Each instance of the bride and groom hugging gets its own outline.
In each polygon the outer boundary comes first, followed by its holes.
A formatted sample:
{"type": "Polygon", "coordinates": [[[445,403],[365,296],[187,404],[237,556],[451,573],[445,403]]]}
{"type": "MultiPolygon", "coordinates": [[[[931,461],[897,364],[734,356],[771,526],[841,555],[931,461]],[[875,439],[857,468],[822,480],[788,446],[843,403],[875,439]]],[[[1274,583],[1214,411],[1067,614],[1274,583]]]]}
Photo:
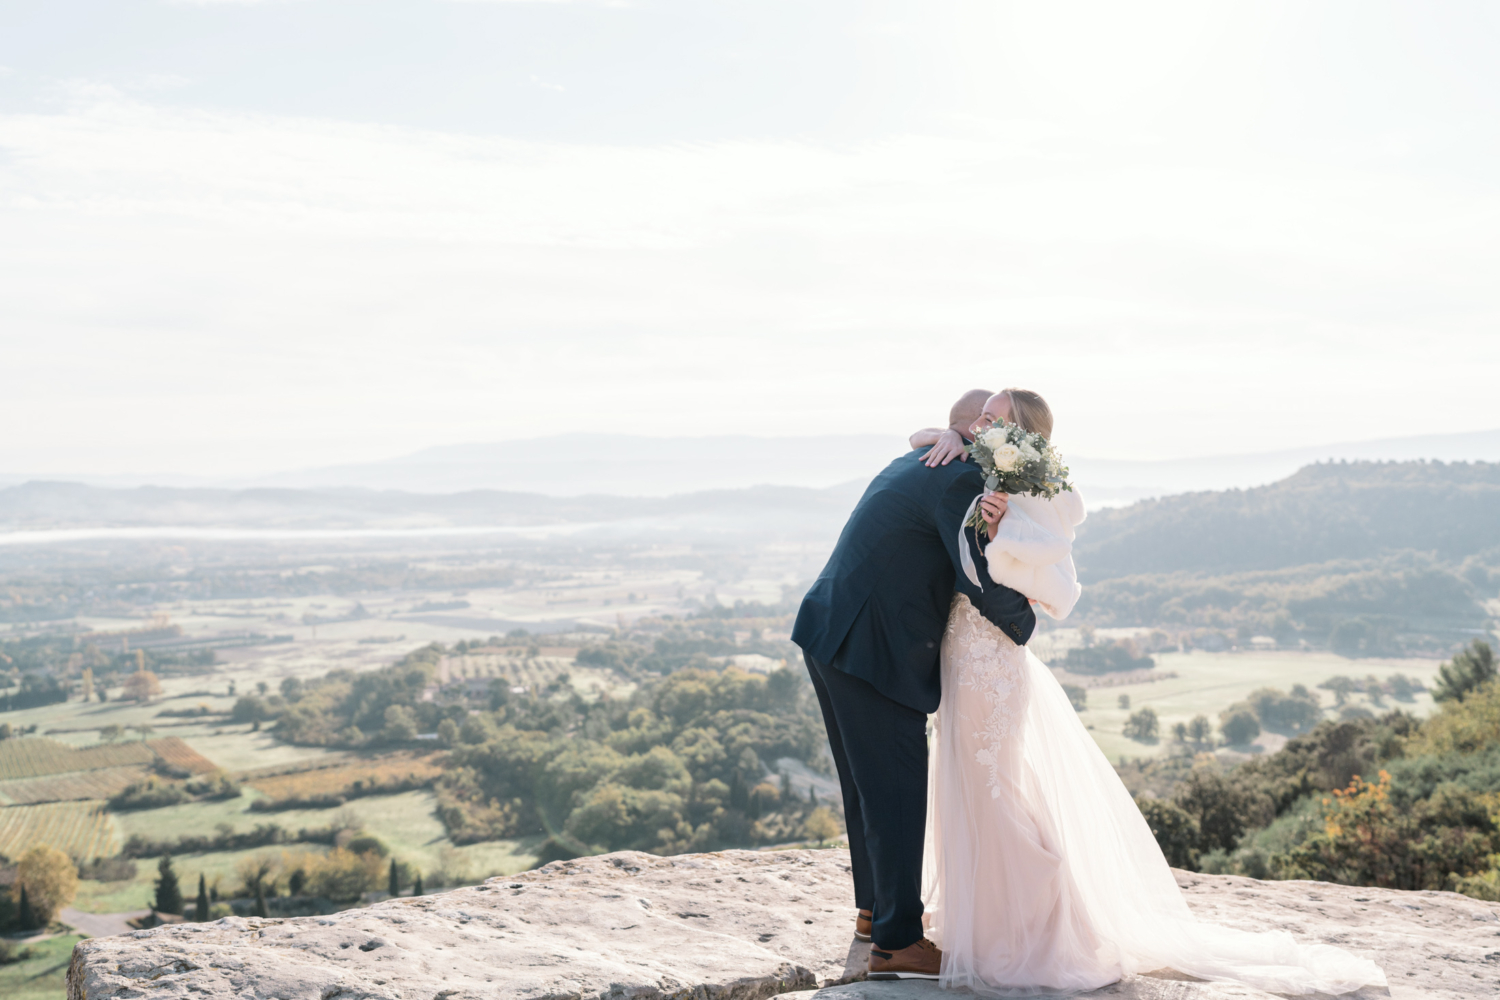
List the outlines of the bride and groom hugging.
{"type": "Polygon", "coordinates": [[[1081,593],[1070,553],[1075,530],[1085,513],[1077,492],[1042,496],[986,494],[984,477],[963,447],[992,425],[1008,423],[1052,440],[1053,416],[1043,397],[1023,389],[966,392],[953,406],[947,428],[914,433],[912,448],[876,476],[853,511],[827,564],[802,602],[791,636],[803,653],[821,707],[843,795],[857,914],[855,936],[872,941],[868,973],[871,979],[928,979],[991,994],[1092,990],[1134,974],[1160,969],[1287,994],[1343,993],[1386,980],[1374,962],[1328,945],[1299,943],[1286,931],[1252,933],[1199,921],[1191,914],[1149,827],[1051,673],[1028,649],[1037,611],[1065,618],[1081,593]],[[985,532],[965,526],[977,508],[985,532]]]}

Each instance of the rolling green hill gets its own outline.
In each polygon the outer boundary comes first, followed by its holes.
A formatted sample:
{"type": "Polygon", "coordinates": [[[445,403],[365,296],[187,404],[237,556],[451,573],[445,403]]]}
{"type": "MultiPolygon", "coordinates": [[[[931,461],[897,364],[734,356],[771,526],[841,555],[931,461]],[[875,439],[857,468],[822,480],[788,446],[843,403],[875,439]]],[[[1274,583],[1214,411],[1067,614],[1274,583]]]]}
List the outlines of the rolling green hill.
{"type": "Polygon", "coordinates": [[[1093,514],[1080,531],[1075,555],[1085,587],[1079,617],[1094,625],[1154,625],[1180,631],[1217,633],[1223,641],[1269,634],[1284,643],[1306,642],[1355,655],[1443,650],[1486,628],[1493,611],[1485,605],[1500,595],[1500,463],[1340,463],[1309,466],[1280,482],[1254,489],[1180,495],[1093,514]]]}

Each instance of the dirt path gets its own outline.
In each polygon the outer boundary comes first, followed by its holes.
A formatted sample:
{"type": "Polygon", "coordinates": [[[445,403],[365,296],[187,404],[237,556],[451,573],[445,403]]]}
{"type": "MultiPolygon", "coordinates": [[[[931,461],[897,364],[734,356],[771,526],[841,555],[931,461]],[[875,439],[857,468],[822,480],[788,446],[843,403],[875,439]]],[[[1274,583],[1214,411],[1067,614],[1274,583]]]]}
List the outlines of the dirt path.
{"type": "Polygon", "coordinates": [[[59,917],[62,922],[73,927],[81,933],[93,937],[104,937],[127,933],[132,930],[126,921],[148,914],[150,910],[143,910],[106,914],[87,913],[68,906],[60,912],[59,917]]]}

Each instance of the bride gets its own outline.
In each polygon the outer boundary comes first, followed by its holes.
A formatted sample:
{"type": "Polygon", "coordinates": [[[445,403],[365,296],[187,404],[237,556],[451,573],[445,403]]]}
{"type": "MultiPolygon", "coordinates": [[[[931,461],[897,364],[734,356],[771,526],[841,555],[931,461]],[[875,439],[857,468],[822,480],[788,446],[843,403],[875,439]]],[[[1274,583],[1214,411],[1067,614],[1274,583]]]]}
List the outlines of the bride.
{"type": "MultiPolygon", "coordinates": [[[[1234,981],[1277,994],[1343,993],[1386,980],[1375,963],[1329,945],[1297,943],[1287,931],[1249,933],[1199,921],[1192,915],[1150,830],[1124,786],[1083,726],[1057,680],[1026,646],[1017,646],[960,595],[954,599],[941,650],[942,701],[934,719],[923,890],[929,938],[942,949],[940,983],[996,996],[1095,989],[1132,974],[1168,968],[1207,980],[1234,981]]],[[[990,533],[983,567],[965,567],[975,585],[1006,584],[1056,619],[1068,615],[1080,592],[1070,553],[1076,525],[1085,518],[1078,494],[1065,492],[1054,498],[989,495],[979,504],[990,533]]],[[[1053,419],[1046,402],[1035,393],[1013,388],[989,398],[974,433],[1002,419],[1051,439],[1053,419]]],[[[913,435],[913,447],[934,446],[928,464],[955,457],[962,443],[956,432],[932,430],[913,435]]]]}

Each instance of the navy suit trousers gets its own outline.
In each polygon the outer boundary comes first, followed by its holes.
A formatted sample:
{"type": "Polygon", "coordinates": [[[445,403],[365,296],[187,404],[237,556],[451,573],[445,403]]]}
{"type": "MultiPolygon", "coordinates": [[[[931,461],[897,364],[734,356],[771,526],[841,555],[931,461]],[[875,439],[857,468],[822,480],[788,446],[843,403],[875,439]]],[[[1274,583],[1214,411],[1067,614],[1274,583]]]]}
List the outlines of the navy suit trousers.
{"type": "Polygon", "coordinates": [[[923,938],[921,880],[926,815],[928,752],[925,714],[888,698],[869,683],[803,653],[821,707],[841,787],[850,847],[857,908],[874,911],[873,942],[888,951],[903,948],[923,938]]]}

